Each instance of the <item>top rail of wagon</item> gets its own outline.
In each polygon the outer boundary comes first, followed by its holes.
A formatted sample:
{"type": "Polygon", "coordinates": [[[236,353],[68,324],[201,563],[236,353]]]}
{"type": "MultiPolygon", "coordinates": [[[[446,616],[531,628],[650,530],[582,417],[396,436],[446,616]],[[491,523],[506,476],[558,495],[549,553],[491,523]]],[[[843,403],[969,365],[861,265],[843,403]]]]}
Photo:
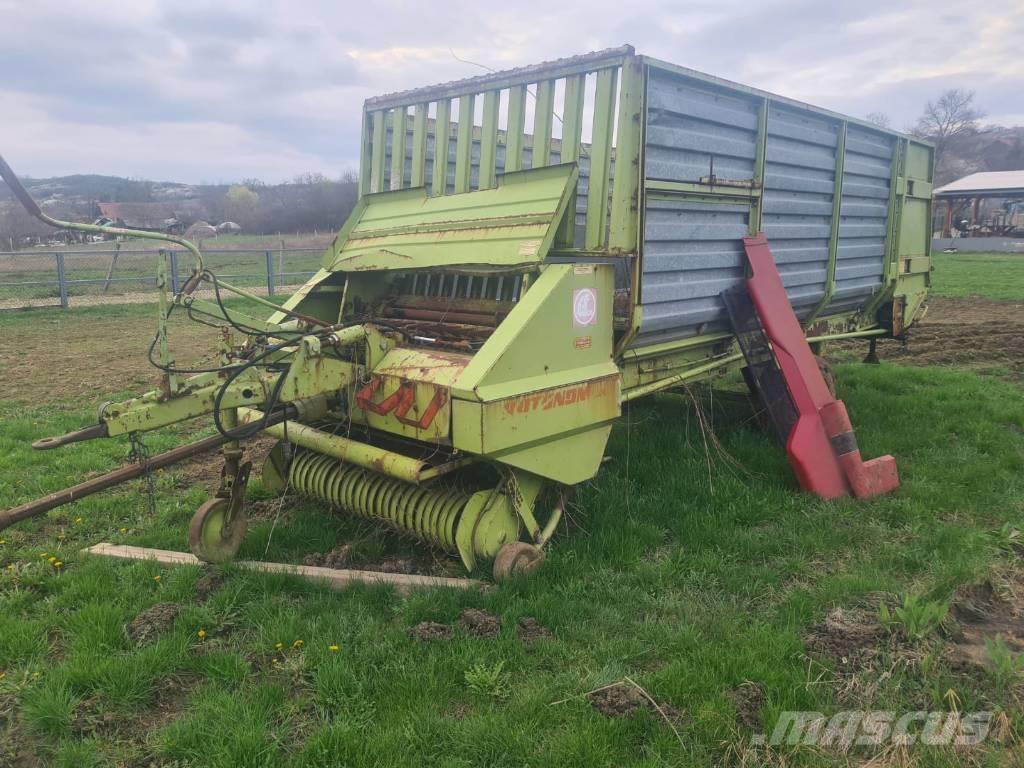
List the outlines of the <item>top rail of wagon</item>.
{"type": "Polygon", "coordinates": [[[629,45],[617,47],[528,66],[495,72],[488,74],[425,87],[392,93],[370,98],[365,101],[365,110],[380,110],[457,97],[470,93],[478,93],[488,90],[500,90],[510,86],[592,72],[602,68],[619,66],[628,57],[634,55],[634,48],[629,45]]]}

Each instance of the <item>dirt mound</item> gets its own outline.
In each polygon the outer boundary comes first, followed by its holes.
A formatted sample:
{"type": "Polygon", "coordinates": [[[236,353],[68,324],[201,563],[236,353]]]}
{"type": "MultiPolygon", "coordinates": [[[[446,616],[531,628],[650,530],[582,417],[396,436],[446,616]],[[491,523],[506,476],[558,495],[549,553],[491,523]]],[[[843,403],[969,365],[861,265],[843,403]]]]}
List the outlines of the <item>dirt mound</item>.
{"type": "Polygon", "coordinates": [[[998,590],[990,581],[977,584],[964,586],[957,590],[950,605],[950,613],[958,624],[951,633],[954,644],[951,661],[954,666],[966,669],[973,667],[987,667],[990,661],[984,641],[1000,636],[1013,654],[1024,653],[1024,583],[1009,583],[1004,590],[998,590]]]}
{"type": "Polygon", "coordinates": [[[134,642],[141,644],[154,639],[160,634],[170,629],[180,611],[180,606],[172,602],[163,602],[155,605],[141,612],[133,619],[128,628],[128,635],[134,642]]]}
{"type": "Polygon", "coordinates": [[[640,709],[650,706],[650,702],[644,697],[636,687],[622,683],[588,693],[587,698],[593,707],[603,714],[610,717],[621,717],[630,715],[640,709]]]}
{"type": "Polygon", "coordinates": [[[806,647],[812,655],[829,659],[842,671],[851,671],[866,665],[878,652],[878,647],[886,643],[887,635],[885,629],[877,622],[877,617],[864,610],[844,610],[837,607],[827,615],[825,621],[811,628],[804,638],[806,647]]]}
{"type": "Polygon", "coordinates": [[[518,621],[517,628],[517,636],[521,642],[528,644],[538,640],[551,637],[552,633],[549,629],[540,624],[534,617],[523,617],[518,621]]]}
{"type": "Polygon", "coordinates": [[[588,693],[586,697],[592,706],[602,714],[608,717],[627,717],[643,709],[648,709],[656,713],[657,718],[663,715],[675,725],[681,724],[683,720],[683,714],[671,705],[659,701],[656,708],[650,699],[636,686],[624,681],[588,693]],[[662,713],[657,713],[658,708],[662,713]]]}
{"type": "Polygon", "coordinates": [[[441,640],[449,640],[453,635],[453,630],[450,626],[436,622],[423,622],[413,627],[410,631],[410,636],[414,639],[427,642],[441,640]]]}
{"type": "Polygon", "coordinates": [[[353,548],[350,544],[345,544],[325,553],[315,553],[305,556],[303,561],[304,565],[341,569],[347,568],[352,563],[353,548]]]}
{"type": "Polygon", "coordinates": [[[500,619],[491,613],[478,609],[468,608],[463,611],[459,619],[459,625],[467,634],[477,637],[492,639],[497,636],[501,627],[500,619]]]}
{"type": "MultiPolygon", "coordinates": [[[[1010,378],[1024,381],[1024,304],[977,299],[932,298],[926,317],[908,331],[906,343],[895,341],[882,342],[878,348],[879,359],[915,365],[950,365],[979,369],[1006,369],[1010,378]]],[[[860,342],[857,348],[865,346],[860,342]]]]}
{"type": "Polygon", "coordinates": [[[246,511],[250,520],[273,520],[280,515],[283,516],[295,503],[298,497],[291,495],[291,496],[271,498],[247,503],[246,511]]]}
{"type": "Polygon", "coordinates": [[[222,586],[226,579],[223,573],[217,572],[206,572],[196,582],[195,586],[196,596],[198,600],[205,601],[222,586]]]}
{"type": "Polygon", "coordinates": [[[764,705],[764,691],[758,684],[747,682],[735,689],[732,693],[732,697],[737,713],[737,722],[744,727],[751,730],[758,731],[762,728],[761,712],[764,705]]]}

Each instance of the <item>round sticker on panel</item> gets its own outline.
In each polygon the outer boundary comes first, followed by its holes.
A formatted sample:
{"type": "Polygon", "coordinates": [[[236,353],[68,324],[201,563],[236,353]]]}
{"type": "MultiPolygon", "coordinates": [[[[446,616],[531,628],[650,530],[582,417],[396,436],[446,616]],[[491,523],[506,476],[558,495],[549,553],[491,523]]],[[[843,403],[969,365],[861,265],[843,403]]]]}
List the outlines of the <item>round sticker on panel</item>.
{"type": "Polygon", "coordinates": [[[594,325],[596,321],[597,311],[597,298],[596,289],[592,288],[582,288],[574,290],[573,295],[573,321],[575,327],[581,327],[594,325]]]}

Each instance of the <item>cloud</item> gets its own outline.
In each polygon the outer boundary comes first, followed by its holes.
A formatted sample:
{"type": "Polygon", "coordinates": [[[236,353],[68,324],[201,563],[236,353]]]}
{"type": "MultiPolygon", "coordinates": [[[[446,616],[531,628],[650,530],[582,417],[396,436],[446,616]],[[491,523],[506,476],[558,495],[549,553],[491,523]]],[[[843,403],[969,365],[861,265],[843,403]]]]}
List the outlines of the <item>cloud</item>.
{"type": "Polygon", "coordinates": [[[367,96],[479,74],[481,70],[452,56],[502,69],[632,41],[640,52],[859,117],[874,111],[887,113],[897,126],[910,125],[927,99],[952,86],[974,88],[983,109],[1003,122],[1024,112],[1024,59],[1017,54],[1024,31],[1024,6],[964,7],[949,0],[860,0],[856,3],[824,3],[819,0],[691,0],[634,0],[627,9],[606,0],[547,2],[535,0],[493,6],[465,0],[429,4],[404,0],[363,3],[222,0],[215,8],[197,0],[108,0],[85,4],[40,0],[30,3],[0,0],[6,35],[0,53],[1,152],[24,173],[36,176],[96,172],[189,181],[260,177],[272,182],[310,169],[336,175],[357,165],[361,106],[367,96]]]}

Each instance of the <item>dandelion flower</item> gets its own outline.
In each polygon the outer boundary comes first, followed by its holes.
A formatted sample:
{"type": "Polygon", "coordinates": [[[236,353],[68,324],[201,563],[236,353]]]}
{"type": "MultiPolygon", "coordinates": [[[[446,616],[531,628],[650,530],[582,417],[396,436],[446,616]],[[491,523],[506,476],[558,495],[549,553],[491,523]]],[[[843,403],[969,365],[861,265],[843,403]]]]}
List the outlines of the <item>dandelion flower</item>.
{"type": "Polygon", "coordinates": [[[38,679],[39,678],[41,674],[39,671],[36,671],[32,673],[32,677],[36,679],[38,679]]]}
{"type": "Polygon", "coordinates": [[[292,647],[297,649],[302,647],[304,645],[304,641],[300,639],[297,639],[293,642],[292,647]]]}
{"type": "Polygon", "coordinates": [[[59,569],[59,568],[63,567],[64,563],[62,561],[58,560],[52,564],[54,567],[59,569]]]}
{"type": "Polygon", "coordinates": [[[7,543],[5,539],[0,538],[0,545],[4,545],[7,543]]]}
{"type": "Polygon", "coordinates": [[[275,649],[280,650],[284,647],[282,642],[278,642],[274,645],[275,649]]]}
{"type": "Polygon", "coordinates": [[[337,645],[330,645],[328,648],[329,651],[334,652],[338,652],[339,650],[339,646],[337,645]]]}
{"type": "Polygon", "coordinates": [[[79,517],[74,518],[74,523],[76,524],[80,524],[83,522],[83,518],[79,516],[79,517]]]}
{"type": "Polygon", "coordinates": [[[13,571],[15,568],[14,564],[9,564],[6,566],[6,570],[11,571],[13,571]]]}
{"type": "Polygon", "coordinates": [[[204,639],[207,635],[207,633],[204,628],[200,628],[197,633],[197,635],[200,639],[204,639]]]}
{"type": "Polygon", "coordinates": [[[123,527],[122,526],[119,530],[120,533],[123,534],[127,533],[127,528],[123,527]]]}
{"type": "Polygon", "coordinates": [[[48,562],[51,562],[49,563],[53,564],[58,561],[56,560],[58,559],[54,556],[51,556],[48,558],[48,562]]]}
{"type": "Polygon", "coordinates": [[[153,576],[153,580],[156,582],[160,582],[161,580],[161,575],[158,574],[158,575],[153,576]]]}

